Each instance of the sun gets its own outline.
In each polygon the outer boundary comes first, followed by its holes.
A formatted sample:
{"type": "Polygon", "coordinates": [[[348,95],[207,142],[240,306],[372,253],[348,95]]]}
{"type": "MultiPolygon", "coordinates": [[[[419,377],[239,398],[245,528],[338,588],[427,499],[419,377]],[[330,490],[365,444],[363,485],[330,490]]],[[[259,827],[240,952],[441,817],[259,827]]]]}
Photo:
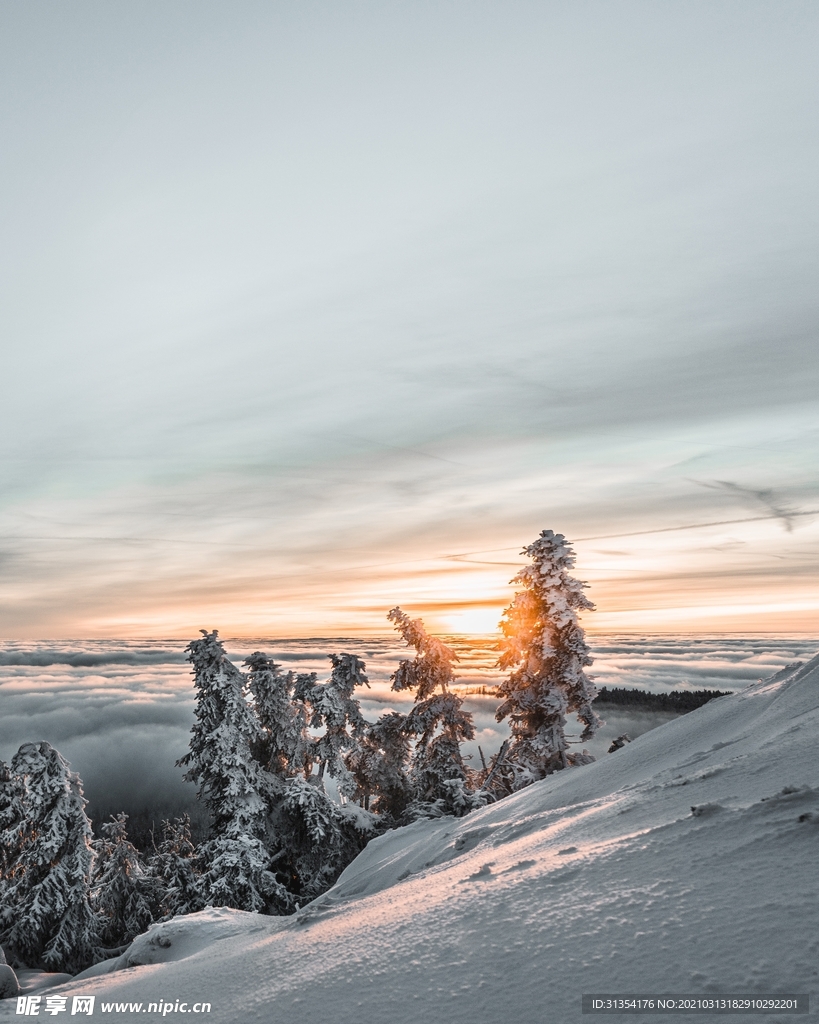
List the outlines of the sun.
{"type": "Polygon", "coordinates": [[[502,614],[502,609],[494,607],[469,607],[441,616],[441,621],[448,633],[481,634],[494,633],[498,631],[498,623],[502,614]]]}

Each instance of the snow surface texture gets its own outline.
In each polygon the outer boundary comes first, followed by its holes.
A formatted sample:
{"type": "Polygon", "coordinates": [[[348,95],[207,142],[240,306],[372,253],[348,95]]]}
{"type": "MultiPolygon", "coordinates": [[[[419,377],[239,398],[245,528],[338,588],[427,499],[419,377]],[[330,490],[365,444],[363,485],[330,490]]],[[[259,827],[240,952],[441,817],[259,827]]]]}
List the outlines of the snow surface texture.
{"type": "MultiPolygon", "coordinates": [[[[423,1022],[543,1024],[581,1022],[580,999],[583,992],[723,993],[808,992],[815,1007],[819,998],[819,784],[819,656],[800,670],[785,672],[659,727],[596,764],[566,770],[465,818],[420,822],[372,841],[330,891],[290,918],[270,918],[215,908],[152,927],[117,960],[98,966],[52,992],[96,995],[98,1001],[211,1001],[210,1022],[285,1022],[289,1024],[417,1024],[423,1022]]],[[[794,1020],[787,1015],[737,1015],[730,1021],[794,1020]]],[[[128,1010],[106,1013],[110,1022],[135,1019],[128,1010]]],[[[14,1000],[0,1003],[0,1019],[12,1019],[14,1000]]]]}

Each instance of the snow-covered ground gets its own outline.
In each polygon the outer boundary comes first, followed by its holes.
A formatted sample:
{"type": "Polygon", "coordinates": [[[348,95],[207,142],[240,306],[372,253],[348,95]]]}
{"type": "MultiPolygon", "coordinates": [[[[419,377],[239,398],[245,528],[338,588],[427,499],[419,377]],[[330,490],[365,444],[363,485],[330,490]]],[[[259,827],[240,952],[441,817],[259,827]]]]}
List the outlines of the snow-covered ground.
{"type": "MultiPolygon", "coordinates": [[[[149,1002],[211,1003],[210,1022],[306,1024],[419,1024],[423,1022],[541,1024],[581,1022],[581,993],[809,993],[816,1008],[819,991],[819,656],[796,672],[788,670],[646,733],[629,746],[591,765],[565,771],[464,819],[417,823],[374,840],[328,893],[290,918],[266,918],[229,910],[209,910],[150,928],[120,959],[46,991],[50,994],[96,996],[96,1017],[108,1002],[142,1003],[142,1020],[149,1002]]],[[[731,1021],[794,1020],[790,1015],[737,1015],[731,1021]]],[[[133,1008],[106,1012],[108,1022],[135,1020],[133,1008]]],[[[15,1016],[14,999],[0,1003],[0,1019],[15,1016]]]]}

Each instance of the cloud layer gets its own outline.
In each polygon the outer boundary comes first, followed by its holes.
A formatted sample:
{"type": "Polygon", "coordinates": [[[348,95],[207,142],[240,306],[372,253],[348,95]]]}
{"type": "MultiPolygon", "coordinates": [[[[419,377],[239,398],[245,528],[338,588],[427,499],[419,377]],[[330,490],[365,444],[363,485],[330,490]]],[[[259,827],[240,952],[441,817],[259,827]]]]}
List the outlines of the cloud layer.
{"type": "MultiPolygon", "coordinates": [[[[174,762],[186,752],[193,720],[194,688],[181,646],[164,643],[85,642],[67,646],[0,644],[0,756],[7,761],[23,742],[46,739],[58,748],[82,777],[92,809],[137,811],[147,808],[166,814],[194,800],[193,786],[183,783],[174,762]]],[[[677,688],[734,690],[815,653],[817,643],[807,638],[632,638],[591,637],[595,661],[593,673],[598,685],[639,687],[661,692],[677,688]]],[[[257,648],[296,671],[317,671],[321,680],[329,674],[328,653],[347,650],[364,658],[372,688],[359,693],[365,716],[372,721],[389,709],[406,710],[413,697],[389,691],[389,677],[406,651],[391,638],[366,641],[338,639],[306,641],[226,641],[227,652],[237,665],[257,648]]],[[[461,685],[471,688],[498,682],[493,641],[460,637],[452,639],[461,659],[458,668],[461,685]]],[[[477,738],[466,750],[477,766],[480,746],[486,758],[496,751],[507,734],[506,725],[495,722],[496,699],[473,693],[467,697],[467,705],[474,715],[477,738]]],[[[634,737],[669,717],[615,709],[606,713],[607,725],[587,747],[597,756],[603,756],[612,738],[625,731],[634,737]]]]}

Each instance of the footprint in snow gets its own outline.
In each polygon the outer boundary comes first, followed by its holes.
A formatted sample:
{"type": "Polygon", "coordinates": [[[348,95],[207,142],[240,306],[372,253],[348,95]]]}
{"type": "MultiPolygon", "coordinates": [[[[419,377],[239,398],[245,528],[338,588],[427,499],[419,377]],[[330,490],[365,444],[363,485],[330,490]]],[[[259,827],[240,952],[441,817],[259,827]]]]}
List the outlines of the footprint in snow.
{"type": "Polygon", "coordinates": [[[461,883],[479,880],[485,880],[493,876],[491,868],[494,862],[490,862],[485,864],[476,872],[466,878],[461,880],[461,883]]]}
{"type": "Polygon", "coordinates": [[[708,803],[700,805],[692,806],[691,811],[692,816],[697,817],[707,817],[719,813],[725,809],[722,805],[714,803],[708,803]]]}
{"type": "Polygon", "coordinates": [[[504,871],[503,874],[510,873],[510,872],[524,870],[534,866],[537,862],[534,860],[523,860],[516,863],[504,871]]]}

